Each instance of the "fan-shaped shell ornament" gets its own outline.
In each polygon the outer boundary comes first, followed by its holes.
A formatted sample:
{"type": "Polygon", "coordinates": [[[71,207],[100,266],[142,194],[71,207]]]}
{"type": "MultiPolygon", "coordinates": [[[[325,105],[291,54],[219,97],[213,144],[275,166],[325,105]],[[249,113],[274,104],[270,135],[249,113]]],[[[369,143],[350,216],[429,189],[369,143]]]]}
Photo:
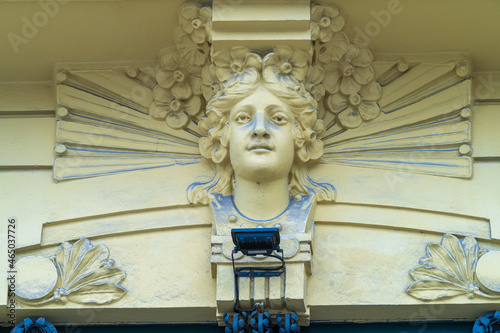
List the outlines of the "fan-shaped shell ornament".
{"type": "Polygon", "coordinates": [[[442,239],[440,244],[436,243],[429,243],[426,248],[426,256],[420,260],[420,265],[410,272],[411,277],[415,280],[406,290],[409,295],[422,300],[433,300],[464,295],[471,299],[477,296],[491,298],[500,298],[500,296],[488,294],[479,289],[476,279],[475,272],[478,259],[486,252],[481,250],[473,237],[468,236],[460,240],[452,234],[446,234],[442,239]]]}
{"type": "Polygon", "coordinates": [[[20,297],[21,301],[35,305],[41,305],[52,302],[57,302],[66,303],[67,301],[82,304],[106,304],[114,302],[122,298],[127,292],[125,288],[120,285],[126,276],[124,271],[114,266],[115,262],[109,258],[109,250],[106,246],[101,244],[96,246],[92,245],[88,239],[82,238],[73,244],[66,242],[62,243],[55,256],[50,258],[57,270],[57,281],[52,294],[47,294],[37,298],[32,298],[20,297]]]}

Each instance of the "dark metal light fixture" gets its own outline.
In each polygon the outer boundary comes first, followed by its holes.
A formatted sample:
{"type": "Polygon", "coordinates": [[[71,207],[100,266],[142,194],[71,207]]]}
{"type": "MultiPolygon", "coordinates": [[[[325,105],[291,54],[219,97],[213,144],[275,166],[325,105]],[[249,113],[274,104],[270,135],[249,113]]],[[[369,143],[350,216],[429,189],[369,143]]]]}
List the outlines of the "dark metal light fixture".
{"type": "Polygon", "coordinates": [[[246,228],[242,229],[232,229],[231,233],[236,252],[240,251],[247,256],[264,255],[270,255],[275,250],[279,250],[280,238],[279,230],[276,228],[246,228]]]}
{"type": "MultiPolygon", "coordinates": [[[[279,247],[280,241],[279,228],[242,228],[231,230],[232,239],[235,246],[231,256],[235,281],[235,301],[233,309],[234,314],[232,324],[229,315],[224,314],[224,320],[228,326],[225,328],[232,332],[239,331],[239,323],[245,324],[247,317],[247,312],[238,309],[239,299],[239,294],[238,277],[277,277],[285,273],[285,263],[283,250],[279,247]],[[268,264],[263,265],[259,263],[255,266],[236,267],[234,257],[236,252],[241,252],[245,255],[250,256],[254,256],[261,255],[278,259],[281,265],[277,266],[271,266],[268,264]],[[281,253],[280,257],[277,253],[281,253]]],[[[256,311],[257,302],[252,311],[252,316],[259,315],[251,320],[254,324],[258,321],[259,325],[269,322],[270,317],[269,312],[260,312],[256,311]]]]}

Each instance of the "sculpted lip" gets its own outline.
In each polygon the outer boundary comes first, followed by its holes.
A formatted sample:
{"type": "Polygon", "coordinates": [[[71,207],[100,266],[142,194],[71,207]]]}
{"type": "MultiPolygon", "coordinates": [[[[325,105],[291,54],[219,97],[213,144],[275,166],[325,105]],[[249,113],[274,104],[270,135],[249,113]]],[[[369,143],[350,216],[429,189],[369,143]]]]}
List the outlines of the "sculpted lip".
{"type": "Polygon", "coordinates": [[[248,150],[250,151],[255,150],[265,150],[272,151],[273,149],[273,147],[271,145],[264,142],[254,142],[256,143],[252,143],[248,146],[248,150]]]}

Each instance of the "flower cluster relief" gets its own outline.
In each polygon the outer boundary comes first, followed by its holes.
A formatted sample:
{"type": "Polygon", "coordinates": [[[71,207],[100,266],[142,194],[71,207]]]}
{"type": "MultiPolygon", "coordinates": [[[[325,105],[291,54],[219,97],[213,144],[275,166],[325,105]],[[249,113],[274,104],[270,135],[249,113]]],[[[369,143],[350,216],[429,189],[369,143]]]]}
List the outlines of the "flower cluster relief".
{"type": "MultiPolygon", "coordinates": [[[[204,115],[204,106],[233,77],[243,73],[250,67],[260,72],[270,68],[278,75],[292,78],[300,83],[304,88],[318,103],[320,109],[332,114],[337,124],[346,129],[356,128],[378,117],[381,113],[378,101],[382,95],[382,88],[376,80],[372,63],[373,56],[370,50],[359,46],[351,42],[345,27],[345,20],[336,6],[312,3],[310,27],[312,43],[309,51],[284,45],[278,45],[264,54],[260,54],[244,46],[239,46],[223,49],[212,49],[212,8],[205,4],[187,2],[182,5],[179,17],[179,26],[175,34],[175,47],[161,51],[160,65],[156,77],[157,84],[153,92],[154,100],[150,107],[150,115],[157,120],[164,120],[168,126],[174,129],[186,129],[192,121],[198,122],[204,115]]],[[[199,121],[202,133],[209,133],[205,121],[199,121]]]]}
{"type": "Polygon", "coordinates": [[[325,102],[326,110],[335,114],[338,124],[347,129],[357,128],[364,122],[368,122],[379,116],[381,111],[377,101],[382,97],[382,89],[379,83],[375,81],[375,73],[372,65],[373,56],[369,49],[359,47],[351,42],[346,32],[342,29],[345,21],[340,15],[337,8],[317,4],[312,6],[311,17],[311,31],[315,46],[314,60],[321,65],[324,71],[324,77],[321,82],[325,91],[325,102]]]}
{"type": "Polygon", "coordinates": [[[153,101],[149,108],[150,116],[158,120],[164,120],[169,127],[175,129],[185,129],[195,117],[202,112],[204,105],[202,99],[204,95],[202,70],[209,58],[212,26],[211,18],[212,14],[211,7],[195,3],[183,3],[179,19],[179,27],[176,32],[175,37],[176,43],[175,47],[163,49],[160,53],[160,66],[156,74],[157,85],[153,89],[153,101]]]}

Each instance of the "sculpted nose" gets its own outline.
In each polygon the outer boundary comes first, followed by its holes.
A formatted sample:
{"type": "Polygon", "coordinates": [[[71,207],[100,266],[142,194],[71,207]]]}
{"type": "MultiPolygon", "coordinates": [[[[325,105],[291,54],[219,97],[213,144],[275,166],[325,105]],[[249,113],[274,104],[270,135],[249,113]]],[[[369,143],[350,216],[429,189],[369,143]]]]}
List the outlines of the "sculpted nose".
{"type": "Polygon", "coordinates": [[[255,123],[251,133],[251,137],[254,138],[261,139],[259,138],[269,139],[270,137],[270,133],[268,130],[267,123],[265,117],[261,114],[257,114],[254,119],[255,123]]]}

